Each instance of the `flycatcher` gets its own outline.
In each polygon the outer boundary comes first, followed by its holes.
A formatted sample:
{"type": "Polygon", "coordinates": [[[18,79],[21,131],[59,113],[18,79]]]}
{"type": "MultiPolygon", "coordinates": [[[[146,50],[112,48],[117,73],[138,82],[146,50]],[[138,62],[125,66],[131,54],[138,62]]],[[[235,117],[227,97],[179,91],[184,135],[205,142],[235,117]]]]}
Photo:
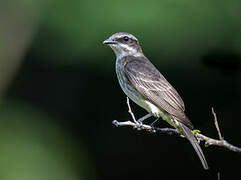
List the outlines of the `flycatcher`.
{"type": "Polygon", "coordinates": [[[208,169],[208,165],[206,161],[205,157],[201,149],[197,140],[192,132],[193,126],[192,124],[184,112],[185,109],[183,101],[177,92],[157,69],[144,55],[138,41],[136,37],[128,33],[120,32],[114,34],[102,43],[109,45],[113,50],[116,56],[116,71],[120,86],[124,92],[130,99],[143,108],[148,111],[149,114],[140,119],[142,121],[147,118],[153,116],[158,118],[160,117],[174,127],[183,135],[188,139],[194,148],[198,155],[203,165],[204,169],[208,169]]]}

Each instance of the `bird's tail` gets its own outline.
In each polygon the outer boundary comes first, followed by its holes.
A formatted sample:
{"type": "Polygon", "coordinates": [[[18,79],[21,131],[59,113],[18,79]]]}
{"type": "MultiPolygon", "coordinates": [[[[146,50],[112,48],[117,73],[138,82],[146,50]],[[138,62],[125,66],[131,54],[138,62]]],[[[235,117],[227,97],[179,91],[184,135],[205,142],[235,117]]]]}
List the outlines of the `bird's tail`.
{"type": "Polygon", "coordinates": [[[200,146],[199,145],[199,144],[191,129],[190,129],[186,126],[184,124],[180,123],[180,125],[188,140],[189,140],[196,152],[199,157],[204,168],[204,169],[208,169],[209,168],[207,162],[200,146]]]}

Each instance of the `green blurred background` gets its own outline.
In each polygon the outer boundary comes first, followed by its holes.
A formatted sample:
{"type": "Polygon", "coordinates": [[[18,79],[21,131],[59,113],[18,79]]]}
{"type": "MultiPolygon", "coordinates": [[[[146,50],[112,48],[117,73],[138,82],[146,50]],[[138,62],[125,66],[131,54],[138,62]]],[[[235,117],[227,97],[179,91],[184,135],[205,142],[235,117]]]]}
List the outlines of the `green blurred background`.
{"type": "MultiPolygon", "coordinates": [[[[196,128],[208,136],[217,137],[210,108],[215,107],[223,135],[230,142],[240,146],[241,134],[240,130],[241,72],[241,0],[198,0],[194,1],[182,0],[159,0],[140,1],[80,0],[13,0],[9,1],[1,0],[0,5],[0,180],[39,180],[46,179],[59,180],[63,179],[74,180],[86,179],[90,180],[101,179],[109,180],[128,179],[174,179],[178,178],[199,179],[217,179],[217,172],[221,172],[221,179],[241,178],[240,166],[241,162],[241,155],[216,147],[203,148],[211,169],[205,172],[190,144],[185,140],[177,137],[134,130],[130,128],[116,128],[111,123],[113,119],[124,120],[130,119],[126,105],[126,99],[118,84],[115,72],[115,58],[111,49],[101,43],[113,33],[121,31],[133,33],[139,40],[145,54],[157,67],[182,96],[186,105],[186,111],[196,128]]],[[[133,104],[132,107],[137,117],[144,115],[145,111],[133,104]]],[[[169,126],[164,122],[160,122],[158,126],[165,127],[169,126]]]]}

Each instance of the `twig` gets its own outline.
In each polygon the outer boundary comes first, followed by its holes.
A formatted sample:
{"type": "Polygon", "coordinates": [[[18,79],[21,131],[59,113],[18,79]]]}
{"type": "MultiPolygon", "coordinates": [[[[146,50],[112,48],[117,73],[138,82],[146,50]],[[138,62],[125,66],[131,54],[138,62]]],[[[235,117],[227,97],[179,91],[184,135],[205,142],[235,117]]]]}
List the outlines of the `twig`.
{"type": "Polygon", "coordinates": [[[205,142],[206,145],[211,145],[223,147],[231,151],[232,151],[236,152],[241,153],[241,148],[233,145],[228,142],[227,141],[223,139],[224,140],[217,140],[206,136],[202,134],[198,133],[197,135],[196,133],[196,137],[200,139],[200,140],[205,142]]]}
{"type": "MultiPolygon", "coordinates": [[[[130,121],[119,122],[116,120],[115,119],[112,123],[116,126],[132,126],[132,127],[137,129],[138,130],[142,130],[140,129],[146,130],[152,132],[159,132],[171,135],[177,135],[181,137],[183,137],[176,129],[172,128],[156,128],[149,125],[144,124],[137,121],[136,120],[134,114],[131,109],[129,101],[129,98],[127,97],[128,112],[130,113],[134,122],[130,121]]],[[[223,147],[231,151],[238,152],[236,153],[241,153],[241,148],[233,145],[226,141],[222,136],[219,127],[216,114],[214,111],[213,107],[212,109],[212,113],[214,117],[214,122],[219,136],[219,140],[211,138],[200,133],[195,134],[195,135],[199,141],[204,141],[206,145],[210,145],[223,147]]]]}
{"type": "Polygon", "coordinates": [[[127,98],[127,101],[128,111],[131,115],[134,122],[137,124],[139,122],[137,122],[133,112],[132,112],[129,100],[128,96],[127,98]]]}
{"type": "Polygon", "coordinates": [[[212,113],[214,117],[214,122],[216,129],[218,133],[219,139],[222,140],[223,140],[223,137],[222,137],[220,129],[218,123],[216,113],[215,114],[214,109],[212,106],[211,110],[212,108],[212,113]]]}

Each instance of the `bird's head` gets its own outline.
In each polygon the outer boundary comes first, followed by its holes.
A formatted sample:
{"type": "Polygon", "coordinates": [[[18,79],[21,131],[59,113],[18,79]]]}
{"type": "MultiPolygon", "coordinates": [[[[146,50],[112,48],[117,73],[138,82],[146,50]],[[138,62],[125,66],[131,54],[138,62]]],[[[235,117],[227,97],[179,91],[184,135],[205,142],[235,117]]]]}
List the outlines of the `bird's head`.
{"type": "Polygon", "coordinates": [[[131,34],[123,32],[119,32],[114,34],[104,41],[103,40],[103,44],[106,44],[110,46],[113,50],[118,58],[126,56],[141,56],[143,55],[142,50],[136,37],[131,34]]]}

